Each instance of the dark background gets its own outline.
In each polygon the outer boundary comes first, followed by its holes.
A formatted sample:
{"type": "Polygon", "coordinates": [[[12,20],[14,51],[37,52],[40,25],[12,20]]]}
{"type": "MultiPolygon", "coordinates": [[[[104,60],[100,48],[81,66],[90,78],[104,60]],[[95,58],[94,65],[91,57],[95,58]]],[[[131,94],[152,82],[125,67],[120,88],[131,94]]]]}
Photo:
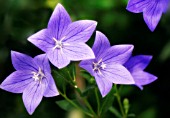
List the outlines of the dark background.
{"type": "MultiPolygon", "coordinates": [[[[14,71],[14,69],[11,62],[10,51],[13,50],[28,54],[32,57],[43,52],[27,41],[27,37],[39,30],[45,28],[47,24],[55,5],[59,2],[64,6],[70,15],[73,21],[83,19],[87,19],[96,20],[98,23],[97,30],[102,31],[109,39],[112,45],[117,44],[132,44],[135,46],[133,55],[143,54],[146,55],[153,55],[153,59],[152,61],[146,70],[154,75],[158,76],[158,80],[149,85],[145,86],[143,91],[134,86],[130,86],[126,87],[127,92],[124,93],[123,97],[128,97],[130,101],[130,111],[136,114],[136,118],[164,118],[169,116],[170,108],[170,61],[170,11],[163,15],[159,24],[154,32],[151,32],[147,27],[143,19],[142,14],[134,14],[129,12],[125,9],[127,4],[127,0],[0,0],[0,82],[2,82],[8,75],[14,71]]],[[[55,103],[56,100],[60,100],[63,98],[60,96],[46,99],[45,97],[40,105],[32,116],[29,116],[25,109],[23,104],[21,94],[14,94],[1,90],[0,91],[0,118],[60,118],[65,117],[67,113],[63,110],[58,107],[55,103]]],[[[94,35],[88,43],[90,46],[94,40],[94,35]]]]}

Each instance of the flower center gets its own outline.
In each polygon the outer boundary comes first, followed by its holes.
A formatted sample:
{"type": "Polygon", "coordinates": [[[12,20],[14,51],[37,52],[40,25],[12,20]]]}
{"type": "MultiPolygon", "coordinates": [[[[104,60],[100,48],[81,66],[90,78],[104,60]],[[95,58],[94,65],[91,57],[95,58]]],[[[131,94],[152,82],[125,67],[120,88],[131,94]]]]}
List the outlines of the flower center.
{"type": "Polygon", "coordinates": [[[62,50],[63,46],[70,45],[66,43],[61,42],[65,39],[65,36],[63,37],[59,40],[58,40],[55,38],[54,37],[52,38],[55,42],[55,47],[54,45],[53,49],[57,49],[55,48],[60,49],[62,50]]]}
{"type": "Polygon", "coordinates": [[[106,63],[105,65],[104,62],[103,63],[101,58],[97,63],[93,62],[93,71],[98,72],[100,73],[98,74],[102,74],[100,70],[103,69],[107,68],[106,67],[106,63]]]}
{"type": "Polygon", "coordinates": [[[39,72],[32,72],[33,76],[32,78],[36,81],[41,81],[45,76],[40,67],[38,71],[39,72]]]}

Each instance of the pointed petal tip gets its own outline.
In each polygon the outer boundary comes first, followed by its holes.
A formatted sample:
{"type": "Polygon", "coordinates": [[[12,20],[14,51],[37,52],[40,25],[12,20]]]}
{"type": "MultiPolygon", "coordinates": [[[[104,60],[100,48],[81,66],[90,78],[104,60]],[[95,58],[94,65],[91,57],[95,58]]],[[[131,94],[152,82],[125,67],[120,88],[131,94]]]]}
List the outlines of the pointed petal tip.
{"type": "Polygon", "coordinates": [[[64,6],[60,3],[59,3],[55,6],[62,7],[64,6]]]}
{"type": "Polygon", "coordinates": [[[96,31],[96,35],[105,35],[100,31],[96,31]]]}
{"type": "MultiPolygon", "coordinates": [[[[134,49],[134,45],[132,44],[122,44],[119,46],[126,46],[129,50],[133,50],[134,49]]],[[[115,46],[116,46],[116,45],[115,44],[115,46]]]]}
{"type": "Polygon", "coordinates": [[[130,12],[131,12],[129,5],[129,3],[126,7],[126,10],[130,12]]]}
{"type": "Polygon", "coordinates": [[[44,97],[48,98],[49,97],[55,97],[61,94],[57,93],[56,94],[48,96],[43,95],[45,96],[44,97]]]}
{"type": "Polygon", "coordinates": [[[143,90],[143,86],[141,85],[135,85],[142,91],[143,90]]]}
{"type": "Polygon", "coordinates": [[[126,8],[127,11],[133,13],[139,13],[141,12],[135,9],[134,11],[133,7],[132,7],[128,4],[126,8]]]}
{"type": "Polygon", "coordinates": [[[152,81],[149,83],[151,83],[157,80],[158,78],[158,77],[153,75],[152,81]]]}
{"type": "Polygon", "coordinates": [[[93,26],[97,26],[98,22],[94,20],[81,20],[83,21],[87,21],[87,22],[92,24],[92,26],[95,25],[93,26]]]}
{"type": "Polygon", "coordinates": [[[125,44],[121,46],[127,46],[127,51],[131,51],[132,52],[134,48],[134,45],[130,44],[125,44]]]}
{"type": "Polygon", "coordinates": [[[60,95],[58,91],[54,96],[50,96],[53,97],[60,95]]]}
{"type": "MultiPolygon", "coordinates": [[[[146,85],[147,85],[157,80],[159,78],[157,77],[153,75],[153,76],[149,83],[145,84],[146,85]]],[[[142,85],[137,85],[139,84],[135,85],[141,89],[139,90],[143,90],[144,89],[142,85]]]]}
{"type": "Polygon", "coordinates": [[[150,31],[153,32],[155,31],[157,25],[155,26],[150,25],[150,24],[145,21],[146,24],[150,31]]]}
{"type": "Polygon", "coordinates": [[[3,84],[4,83],[0,84],[0,89],[3,89],[3,84]]]}
{"type": "Polygon", "coordinates": [[[106,97],[107,94],[105,93],[101,93],[102,97],[102,98],[106,97]]]}
{"type": "Polygon", "coordinates": [[[11,50],[11,55],[14,54],[19,53],[19,52],[11,50]]]}
{"type": "Polygon", "coordinates": [[[25,54],[15,51],[11,50],[11,55],[17,54],[16,55],[18,54],[25,55],[25,54]]]}
{"type": "Polygon", "coordinates": [[[30,35],[27,39],[30,43],[31,41],[31,37],[30,35]]]}
{"type": "Polygon", "coordinates": [[[134,45],[130,44],[126,46],[130,47],[129,48],[128,52],[129,50],[132,54],[134,47],[134,45]]]}
{"type": "Polygon", "coordinates": [[[60,92],[56,93],[56,96],[61,95],[58,93],[60,92]]]}
{"type": "MultiPolygon", "coordinates": [[[[34,36],[37,32],[35,32],[35,33],[27,37],[27,39],[30,43],[31,42],[34,36]]],[[[38,30],[38,32],[39,32],[39,31],[38,30]]]]}
{"type": "Polygon", "coordinates": [[[62,8],[60,7],[64,8],[62,4],[60,3],[59,2],[56,6],[56,8],[62,8]]]}
{"type": "Polygon", "coordinates": [[[59,69],[61,69],[69,65],[70,64],[64,65],[52,64],[59,69]]]}
{"type": "Polygon", "coordinates": [[[133,50],[134,49],[134,45],[130,44],[129,43],[130,50],[133,50]]]}
{"type": "Polygon", "coordinates": [[[155,30],[155,28],[149,28],[151,32],[154,32],[155,30]]]}
{"type": "Polygon", "coordinates": [[[152,60],[153,56],[151,55],[140,55],[142,56],[149,60],[149,62],[152,60]]]}
{"type": "Polygon", "coordinates": [[[57,6],[62,6],[62,4],[60,3],[58,3],[57,6]]]}
{"type": "Polygon", "coordinates": [[[0,89],[6,90],[5,87],[5,85],[3,81],[0,85],[0,89]]]}
{"type": "Polygon", "coordinates": [[[94,21],[94,25],[96,25],[97,27],[98,22],[96,21],[94,21]]]}
{"type": "Polygon", "coordinates": [[[28,111],[27,109],[28,114],[31,115],[32,115],[34,111],[28,111]]]}

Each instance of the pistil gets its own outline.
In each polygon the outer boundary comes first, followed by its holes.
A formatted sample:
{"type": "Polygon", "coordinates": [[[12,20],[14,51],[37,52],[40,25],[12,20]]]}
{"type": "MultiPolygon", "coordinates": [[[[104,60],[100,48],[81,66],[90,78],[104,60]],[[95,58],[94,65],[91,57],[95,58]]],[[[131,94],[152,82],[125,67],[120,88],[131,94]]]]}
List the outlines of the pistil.
{"type": "Polygon", "coordinates": [[[93,62],[93,71],[98,71],[100,75],[101,73],[102,75],[101,70],[101,69],[105,69],[106,68],[106,64],[104,64],[104,61],[103,63],[101,58],[97,63],[93,62]]]}
{"type": "Polygon", "coordinates": [[[39,68],[38,72],[32,72],[33,76],[32,79],[33,77],[34,81],[41,81],[45,76],[40,67],[39,68]]]}

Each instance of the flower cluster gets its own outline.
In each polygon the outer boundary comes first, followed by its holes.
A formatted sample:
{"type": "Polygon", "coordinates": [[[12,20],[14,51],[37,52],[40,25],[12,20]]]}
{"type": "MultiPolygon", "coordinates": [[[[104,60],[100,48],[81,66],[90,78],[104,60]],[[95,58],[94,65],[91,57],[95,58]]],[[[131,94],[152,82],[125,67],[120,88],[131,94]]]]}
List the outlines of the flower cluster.
{"type": "Polygon", "coordinates": [[[154,31],[160,20],[163,13],[167,13],[166,12],[168,8],[169,2],[169,0],[129,0],[127,7],[127,10],[134,13],[141,13],[142,11],[144,20],[151,31],[154,31]]]}
{"type": "Polygon", "coordinates": [[[58,91],[53,78],[51,74],[51,70],[50,66],[49,61],[56,67],[60,69],[65,67],[72,61],[81,61],[80,66],[89,72],[93,76],[94,76],[98,87],[101,93],[102,97],[106,96],[112,88],[112,84],[125,84],[136,85],[142,89],[142,86],[151,83],[158,78],[153,75],[143,71],[151,60],[151,56],[140,55],[138,56],[132,57],[133,45],[120,45],[110,46],[109,40],[107,38],[103,33],[97,31],[95,41],[92,50],[86,43],[89,39],[96,28],[97,22],[90,20],[83,20],[72,22],[70,17],[67,12],[61,4],[58,4],[55,9],[49,21],[47,28],[43,29],[29,37],[28,40],[43,51],[46,53],[37,56],[33,58],[24,54],[18,52],[12,51],[11,53],[12,63],[16,71],[11,74],[4,80],[0,86],[0,88],[13,93],[23,93],[23,98],[24,104],[30,116],[35,110],[40,103],[43,97],[51,97],[59,95],[58,91]]]}

